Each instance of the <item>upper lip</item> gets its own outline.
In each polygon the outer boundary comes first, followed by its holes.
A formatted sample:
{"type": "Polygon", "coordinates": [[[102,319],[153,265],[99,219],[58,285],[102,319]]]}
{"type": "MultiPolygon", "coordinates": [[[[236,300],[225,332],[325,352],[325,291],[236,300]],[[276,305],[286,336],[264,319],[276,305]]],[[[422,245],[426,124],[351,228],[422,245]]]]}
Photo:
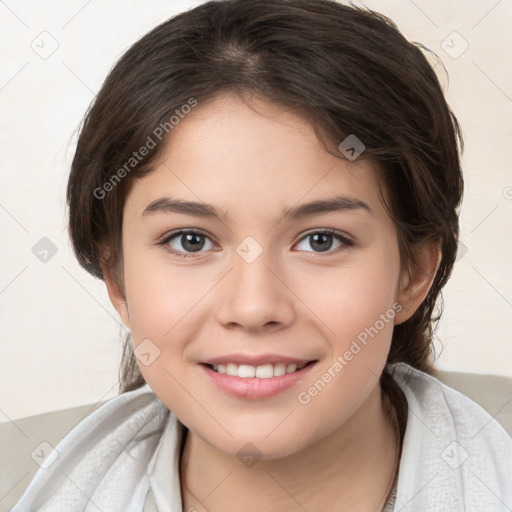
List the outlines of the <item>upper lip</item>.
{"type": "Polygon", "coordinates": [[[232,354],[224,355],[208,359],[209,360],[202,361],[203,364],[209,364],[213,365],[234,363],[238,365],[245,364],[245,365],[258,366],[268,364],[294,364],[301,365],[313,361],[310,359],[305,359],[294,357],[277,354],[268,354],[250,355],[237,353],[239,354],[232,354]]]}

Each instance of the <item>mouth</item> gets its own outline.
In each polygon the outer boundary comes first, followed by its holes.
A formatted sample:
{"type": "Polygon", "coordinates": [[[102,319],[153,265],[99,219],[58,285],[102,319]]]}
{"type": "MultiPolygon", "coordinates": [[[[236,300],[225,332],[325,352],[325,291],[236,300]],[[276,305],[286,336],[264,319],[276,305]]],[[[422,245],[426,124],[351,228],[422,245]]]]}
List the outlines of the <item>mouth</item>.
{"type": "Polygon", "coordinates": [[[198,366],[212,383],[223,392],[235,397],[252,400],[258,400],[274,397],[301,382],[304,378],[315,366],[318,360],[305,361],[300,359],[295,362],[261,362],[257,365],[235,363],[224,360],[224,362],[216,362],[200,363],[198,366]]]}

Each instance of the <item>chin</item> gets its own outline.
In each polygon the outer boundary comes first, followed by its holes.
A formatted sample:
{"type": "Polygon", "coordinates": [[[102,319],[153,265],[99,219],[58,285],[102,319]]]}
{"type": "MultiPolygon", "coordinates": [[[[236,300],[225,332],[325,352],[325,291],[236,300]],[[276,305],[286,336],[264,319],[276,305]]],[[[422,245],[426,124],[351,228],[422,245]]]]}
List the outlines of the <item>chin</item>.
{"type": "Polygon", "coordinates": [[[295,454],[313,444],[315,440],[309,437],[304,431],[303,425],[288,425],[285,429],[283,424],[279,425],[282,418],[274,424],[279,426],[273,432],[269,427],[264,430],[255,427],[249,423],[244,425],[239,422],[236,427],[226,424],[226,428],[232,436],[229,436],[223,429],[217,429],[214,435],[210,426],[205,427],[204,423],[197,429],[188,428],[211,447],[228,455],[240,459],[243,463],[245,458],[257,460],[272,460],[285,458],[295,454]]]}

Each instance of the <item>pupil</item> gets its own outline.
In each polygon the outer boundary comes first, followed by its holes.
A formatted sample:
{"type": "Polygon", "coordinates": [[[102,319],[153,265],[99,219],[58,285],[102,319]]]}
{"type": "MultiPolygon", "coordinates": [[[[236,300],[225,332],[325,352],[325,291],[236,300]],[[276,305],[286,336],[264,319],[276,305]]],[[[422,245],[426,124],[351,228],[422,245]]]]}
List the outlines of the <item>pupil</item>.
{"type": "Polygon", "coordinates": [[[322,242],[318,242],[319,238],[320,239],[325,243],[330,237],[331,239],[331,235],[325,234],[314,234],[316,235],[312,235],[313,241],[311,245],[314,249],[316,244],[321,246],[317,247],[319,246],[315,247],[321,251],[323,251],[327,250],[331,247],[332,243],[332,240],[330,240],[331,244],[330,242],[327,247],[324,245],[322,247],[322,242]]]}
{"type": "Polygon", "coordinates": [[[184,248],[188,250],[196,251],[201,250],[204,244],[204,240],[201,241],[197,243],[194,243],[193,240],[196,239],[196,242],[198,238],[202,237],[202,235],[200,235],[189,233],[182,236],[185,238],[185,243],[182,242],[184,248]],[[190,244],[190,247],[187,247],[187,244],[190,244]]]}

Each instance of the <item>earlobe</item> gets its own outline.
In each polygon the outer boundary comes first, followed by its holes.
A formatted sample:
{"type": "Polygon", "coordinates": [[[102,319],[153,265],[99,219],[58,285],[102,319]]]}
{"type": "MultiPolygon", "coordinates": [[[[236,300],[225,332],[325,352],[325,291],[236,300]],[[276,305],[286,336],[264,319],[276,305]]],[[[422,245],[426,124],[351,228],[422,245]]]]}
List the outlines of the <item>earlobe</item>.
{"type": "Polygon", "coordinates": [[[442,254],[438,243],[429,242],[415,247],[414,254],[415,259],[408,273],[406,268],[401,277],[399,292],[397,302],[401,304],[402,310],[395,317],[395,325],[401,324],[413,316],[413,315],[426,297],[431,287],[441,260],[442,254]]]}
{"type": "Polygon", "coordinates": [[[121,287],[108,264],[102,264],[102,269],[104,281],[106,285],[109,297],[112,304],[120,316],[126,327],[130,328],[130,321],[128,311],[128,307],[124,292],[121,287]]]}

